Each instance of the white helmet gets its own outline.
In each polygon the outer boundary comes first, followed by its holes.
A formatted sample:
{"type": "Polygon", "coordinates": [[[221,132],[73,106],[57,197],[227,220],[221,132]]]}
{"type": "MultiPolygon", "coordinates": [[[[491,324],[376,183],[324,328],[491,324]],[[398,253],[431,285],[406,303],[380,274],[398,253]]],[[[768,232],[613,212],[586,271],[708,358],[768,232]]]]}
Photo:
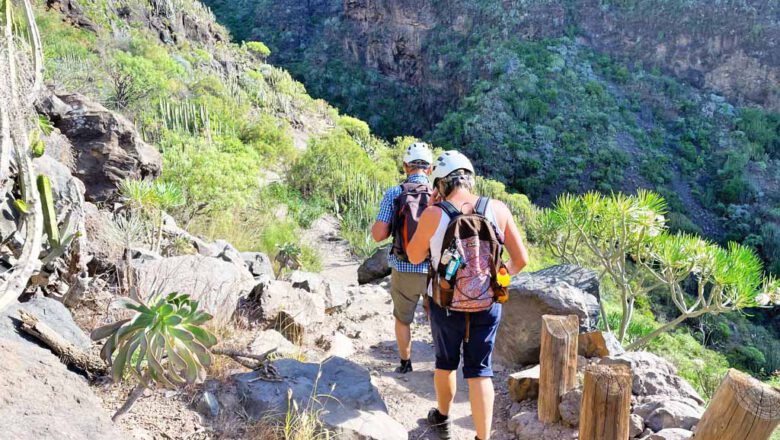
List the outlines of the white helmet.
{"type": "Polygon", "coordinates": [[[463,169],[467,170],[473,173],[475,172],[472,164],[468,158],[460,152],[453,150],[449,150],[440,155],[433,164],[433,168],[431,176],[434,181],[439,178],[445,177],[456,170],[463,169]]]}
{"type": "Polygon", "coordinates": [[[417,161],[422,161],[430,165],[433,161],[432,153],[428,145],[422,142],[415,142],[410,145],[406,150],[403,158],[403,162],[407,164],[417,161]]]}

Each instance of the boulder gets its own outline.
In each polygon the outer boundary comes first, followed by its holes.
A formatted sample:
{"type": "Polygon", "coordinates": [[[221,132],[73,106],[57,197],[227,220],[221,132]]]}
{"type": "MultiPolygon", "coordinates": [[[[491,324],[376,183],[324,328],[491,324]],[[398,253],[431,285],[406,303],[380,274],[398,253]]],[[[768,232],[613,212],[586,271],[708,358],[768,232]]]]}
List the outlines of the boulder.
{"type": "Polygon", "coordinates": [[[567,392],[561,397],[561,401],[559,405],[559,409],[561,416],[561,420],[564,425],[574,428],[579,425],[579,421],[582,395],[582,387],[577,387],[567,392]]]}
{"type": "Polygon", "coordinates": [[[262,275],[266,275],[272,278],[275,276],[270,258],[266,254],[258,252],[241,252],[241,256],[247,268],[252,275],[252,276],[257,277],[262,275]]]}
{"type": "Polygon", "coordinates": [[[665,429],[661,431],[642,438],[642,440],[687,440],[691,438],[693,434],[693,432],[684,429],[674,428],[669,429],[665,429]]]}
{"type": "Polygon", "coordinates": [[[257,334],[249,347],[249,352],[253,354],[260,355],[267,353],[272,350],[276,350],[277,353],[286,357],[292,357],[301,352],[301,348],[295,345],[287,339],[282,334],[275,330],[264,330],[257,334]]]}
{"type": "Polygon", "coordinates": [[[529,399],[534,399],[538,398],[540,369],[539,364],[537,366],[511,374],[508,379],[508,384],[509,394],[512,401],[519,402],[529,399]]]}
{"type": "Polygon", "coordinates": [[[216,397],[212,392],[208,391],[204,391],[199,398],[196,405],[196,411],[205,417],[213,419],[219,415],[220,410],[220,406],[218,401],[216,397]]]}
{"type": "Polygon", "coordinates": [[[509,422],[509,429],[517,435],[517,440],[574,440],[578,438],[578,431],[559,424],[546,424],[538,420],[537,409],[535,404],[526,408],[511,418],[509,422]]]}
{"type": "Polygon", "coordinates": [[[302,344],[308,330],[312,329],[318,324],[323,322],[325,317],[325,308],[323,300],[320,296],[310,294],[304,290],[295,288],[288,282],[273,280],[263,290],[260,294],[255,296],[259,299],[260,311],[260,319],[265,321],[289,340],[298,345],[302,344]]]}
{"type": "Polygon", "coordinates": [[[301,289],[321,297],[324,302],[326,313],[331,314],[339,310],[348,304],[349,300],[348,290],[345,285],[335,282],[326,281],[321,275],[314,273],[302,271],[293,271],[288,278],[293,287],[301,289]]]}
{"type": "Polygon", "coordinates": [[[214,315],[217,323],[223,323],[230,319],[235,311],[241,296],[249,293],[255,282],[243,265],[238,265],[216,258],[199,255],[186,255],[157,259],[145,259],[133,260],[131,264],[140,291],[145,298],[154,293],[166,294],[176,292],[187,294],[201,302],[201,306],[214,315]]]}
{"type": "Polygon", "coordinates": [[[52,123],[72,143],[75,156],[75,174],[86,186],[86,198],[90,201],[106,201],[115,193],[120,182],[124,179],[156,178],[161,174],[162,158],[157,149],[143,141],[140,135],[136,132],[134,124],[123,116],[109,110],[81,94],[51,94],[40,101],[39,110],[48,116],[52,123]]]}
{"type": "MultiPolygon", "coordinates": [[[[83,183],[72,175],[70,171],[66,166],[47,154],[33,160],[33,164],[36,174],[47,176],[50,180],[52,192],[55,202],[55,210],[60,217],[64,216],[65,213],[74,208],[81,210],[84,203],[84,198],[85,188],[83,183]]],[[[61,222],[63,218],[58,218],[61,222]]]]}
{"type": "Polygon", "coordinates": [[[76,325],[66,308],[59,302],[45,298],[36,298],[28,302],[10,308],[4,313],[0,313],[0,402],[0,420],[3,420],[1,437],[5,439],[49,439],[66,440],[89,439],[106,440],[129,437],[111,423],[109,414],[98,397],[94,395],[86,379],[70,370],[50,351],[17,332],[16,327],[16,312],[20,308],[30,311],[72,343],[82,348],[90,347],[90,342],[86,336],[76,325]]]}
{"type": "Polygon", "coordinates": [[[624,349],[612,332],[602,332],[598,330],[593,332],[581,333],[578,339],[578,354],[587,358],[596,357],[604,357],[612,355],[619,355],[625,353],[624,349]]]}
{"type": "Polygon", "coordinates": [[[338,357],[332,357],[321,364],[305,363],[290,359],[282,359],[274,363],[277,370],[284,379],[280,382],[257,380],[258,372],[246,373],[233,376],[236,382],[238,395],[243,396],[242,402],[246,414],[253,420],[260,420],[274,414],[279,415],[285,414],[288,408],[288,392],[299,408],[309,408],[314,411],[320,411],[320,418],[328,428],[332,430],[339,439],[352,440],[407,440],[408,435],[404,426],[390,417],[385,404],[376,388],[372,385],[369,370],[348,360],[338,357]]]}
{"type": "Polygon", "coordinates": [[[199,254],[204,256],[222,259],[222,260],[230,262],[239,266],[245,266],[245,260],[237,250],[231,244],[224,240],[216,240],[211,243],[195,238],[193,244],[199,254]]]}
{"type": "Polygon", "coordinates": [[[654,431],[660,431],[669,428],[680,428],[689,430],[698,423],[703,414],[704,410],[695,402],[689,399],[672,398],[664,397],[659,399],[637,404],[634,408],[634,413],[643,418],[646,425],[654,431]]]}
{"type": "Polygon", "coordinates": [[[702,406],[705,402],[686,380],[677,375],[676,368],[666,360],[654,354],[647,352],[628,352],[618,356],[610,356],[602,359],[601,363],[612,364],[616,363],[629,365],[633,371],[632,393],[641,398],[651,396],[677,397],[691,400],[702,406]]]}
{"type": "Polygon", "coordinates": [[[364,261],[358,268],[358,284],[365,284],[382,279],[390,275],[391,271],[388,259],[390,250],[390,247],[383,247],[376,250],[373,255],[364,261]]]}
{"type": "MultiPolygon", "coordinates": [[[[509,288],[509,301],[503,305],[502,323],[499,328],[494,355],[498,361],[506,365],[519,365],[539,364],[542,316],[546,314],[559,315],[577,315],[580,321],[580,332],[595,331],[598,323],[599,311],[598,299],[577,286],[558,278],[559,265],[533,273],[523,273],[514,278],[509,288]]],[[[576,271],[569,268],[565,273],[569,281],[573,282],[577,279],[573,275],[576,271]]],[[[583,275],[579,277],[587,280],[586,288],[592,289],[592,279],[583,275]]],[[[589,269],[579,268],[579,272],[589,272],[589,269]]]]}
{"type": "Polygon", "coordinates": [[[639,415],[635,414],[631,414],[629,424],[629,438],[635,438],[641,435],[644,431],[645,427],[644,420],[639,415]]]}

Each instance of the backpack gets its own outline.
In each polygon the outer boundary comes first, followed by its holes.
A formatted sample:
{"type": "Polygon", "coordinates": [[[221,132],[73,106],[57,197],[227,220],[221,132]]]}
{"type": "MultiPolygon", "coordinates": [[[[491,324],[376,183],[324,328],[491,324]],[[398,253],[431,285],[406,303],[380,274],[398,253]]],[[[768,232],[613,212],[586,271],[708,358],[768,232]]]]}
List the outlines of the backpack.
{"type": "Polygon", "coordinates": [[[429,201],[432,196],[432,189],[430,185],[426,183],[416,183],[407,181],[400,185],[401,192],[394,201],[394,211],[391,229],[393,238],[392,253],[401,261],[408,262],[408,258],[406,253],[406,249],[413,236],[416,231],[422,212],[428,207],[429,201]]]}
{"type": "Polygon", "coordinates": [[[507,289],[497,283],[497,274],[503,264],[501,257],[503,250],[503,238],[494,225],[485,216],[489,201],[487,197],[479,197],[473,213],[463,214],[447,201],[437,204],[450,218],[442,243],[441,257],[437,268],[431,267],[429,271],[430,282],[434,302],[441,307],[449,310],[461,312],[480,312],[488,309],[500,298],[506,298],[507,289]],[[451,259],[445,259],[445,253],[459,257],[461,262],[455,273],[447,281],[447,269],[451,259]]]}

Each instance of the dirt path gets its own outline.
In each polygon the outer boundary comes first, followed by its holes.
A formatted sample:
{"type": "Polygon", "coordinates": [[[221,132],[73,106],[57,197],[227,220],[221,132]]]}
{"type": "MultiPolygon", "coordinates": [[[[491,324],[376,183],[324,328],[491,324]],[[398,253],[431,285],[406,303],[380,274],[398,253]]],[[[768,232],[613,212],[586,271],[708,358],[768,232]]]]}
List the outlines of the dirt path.
{"type": "MultiPolygon", "coordinates": [[[[394,372],[398,359],[393,326],[392,307],[386,281],[380,284],[361,287],[353,304],[348,308],[340,322],[330,324],[354,338],[356,351],[351,360],[369,369],[373,383],[384,398],[390,415],[405,426],[411,440],[439,438],[430,432],[425,417],[429,409],[436,406],[433,383],[434,353],[430,331],[424,311],[419,306],[413,327],[413,360],[415,372],[403,375],[394,372]]],[[[357,270],[359,263],[350,253],[346,243],[338,238],[338,228],[335,219],[324,218],[316,222],[306,236],[307,240],[319,250],[323,264],[322,274],[328,279],[353,286],[357,286],[357,270]]],[[[475,435],[470,415],[467,386],[459,372],[458,391],[451,412],[453,418],[454,440],[472,440],[475,435]]],[[[506,379],[504,372],[500,371],[494,381],[497,393],[494,438],[498,440],[512,438],[505,434],[509,403],[505,387],[506,379]]]]}

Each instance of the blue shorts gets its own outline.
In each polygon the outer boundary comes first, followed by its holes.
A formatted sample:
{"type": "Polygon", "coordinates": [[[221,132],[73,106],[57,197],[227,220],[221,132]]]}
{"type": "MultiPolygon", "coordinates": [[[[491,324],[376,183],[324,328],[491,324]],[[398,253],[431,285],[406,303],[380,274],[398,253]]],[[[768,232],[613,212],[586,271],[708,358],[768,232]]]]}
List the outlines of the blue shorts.
{"type": "Polygon", "coordinates": [[[469,342],[465,341],[466,322],[465,313],[451,311],[449,312],[430,301],[430,307],[431,325],[436,357],[435,369],[452,371],[457,370],[460,363],[461,353],[461,347],[463,354],[463,374],[465,378],[493,377],[492,362],[492,356],[498,327],[500,322],[502,308],[501,304],[495,303],[488,310],[469,314],[469,342]]]}

